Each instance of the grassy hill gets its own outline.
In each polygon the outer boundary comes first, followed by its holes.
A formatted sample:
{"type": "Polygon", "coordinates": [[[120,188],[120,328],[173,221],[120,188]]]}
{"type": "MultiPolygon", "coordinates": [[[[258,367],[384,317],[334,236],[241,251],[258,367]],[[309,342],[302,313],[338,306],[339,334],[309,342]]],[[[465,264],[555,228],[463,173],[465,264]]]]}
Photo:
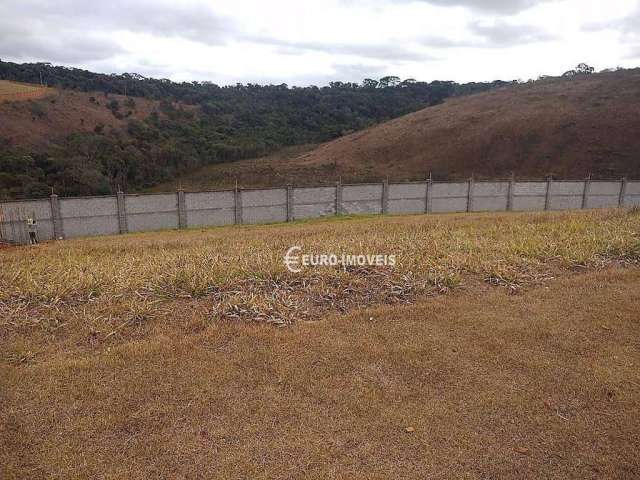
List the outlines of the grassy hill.
{"type": "Polygon", "coordinates": [[[38,85],[19,82],[15,82],[3,80],[0,80],[0,102],[6,101],[23,100],[37,98],[51,94],[51,89],[38,85]]]}
{"type": "Polygon", "coordinates": [[[640,177],[640,86],[640,69],[568,79],[555,79],[532,84],[509,87],[468,97],[452,99],[444,104],[417,112],[324,145],[302,159],[307,166],[335,163],[338,171],[344,170],[347,176],[375,169],[383,175],[410,178],[423,176],[431,170],[437,178],[478,176],[495,177],[504,176],[513,172],[522,177],[539,177],[548,173],[563,177],[583,177],[589,173],[605,177],[625,175],[640,177]]]}
{"type": "MultiPolygon", "coordinates": [[[[50,145],[62,142],[70,135],[80,133],[92,133],[98,130],[124,129],[130,119],[145,120],[159,105],[158,101],[141,98],[126,97],[122,95],[111,94],[107,97],[102,94],[49,88],[41,88],[37,98],[22,99],[17,97],[2,102],[3,98],[0,94],[0,137],[11,146],[27,149],[36,152],[45,151],[50,145]],[[115,100],[119,105],[120,114],[115,114],[110,103],[115,100]]],[[[0,91],[3,84],[21,85],[13,82],[0,82],[0,91]]]]}
{"type": "Polygon", "coordinates": [[[640,176],[640,69],[564,79],[558,78],[506,87],[480,94],[449,99],[445,102],[295,154],[291,152],[273,156],[266,162],[247,160],[228,165],[218,165],[192,172],[177,180],[186,187],[229,186],[237,179],[244,186],[262,186],[289,183],[305,184],[322,182],[379,180],[387,177],[393,180],[422,180],[431,171],[436,179],[467,178],[472,175],[493,178],[515,174],[522,178],[541,177],[550,174],[560,177],[584,177],[590,173],[597,177],[640,176]]]}

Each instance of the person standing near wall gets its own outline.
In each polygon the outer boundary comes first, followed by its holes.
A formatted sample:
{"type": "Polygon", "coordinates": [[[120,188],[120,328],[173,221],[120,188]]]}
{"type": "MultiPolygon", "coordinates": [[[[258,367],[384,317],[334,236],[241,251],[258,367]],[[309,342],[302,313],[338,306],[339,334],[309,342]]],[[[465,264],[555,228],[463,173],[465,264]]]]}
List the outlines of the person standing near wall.
{"type": "Polygon", "coordinates": [[[37,223],[35,218],[31,217],[27,219],[27,227],[29,238],[29,243],[30,245],[34,245],[38,244],[37,231],[37,223]]]}

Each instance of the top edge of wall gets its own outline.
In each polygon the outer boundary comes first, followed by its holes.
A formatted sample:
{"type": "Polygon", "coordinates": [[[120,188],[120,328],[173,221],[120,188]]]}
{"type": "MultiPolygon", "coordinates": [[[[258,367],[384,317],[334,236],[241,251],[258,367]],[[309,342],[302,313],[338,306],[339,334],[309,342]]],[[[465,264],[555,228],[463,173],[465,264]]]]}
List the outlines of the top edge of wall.
{"type": "MultiPolygon", "coordinates": [[[[307,185],[299,185],[291,184],[273,187],[240,187],[236,191],[256,191],[281,190],[289,188],[302,189],[322,188],[335,187],[340,184],[342,187],[359,186],[380,186],[387,182],[381,182],[353,183],[331,183],[307,185]]],[[[223,189],[187,190],[178,190],[158,192],[122,193],[126,196],[133,197],[160,195],[168,195],[175,194],[179,191],[183,191],[186,193],[218,193],[233,192],[237,189],[231,188],[223,189]]],[[[623,179],[618,177],[609,179],[551,179],[551,183],[573,183],[589,181],[591,183],[609,183],[613,182],[620,183],[624,180],[628,183],[635,183],[640,182],[640,179],[627,178],[623,179]]],[[[431,180],[414,181],[388,182],[389,185],[423,185],[427,183],[436,184],[459,184],[468,183],[472,179],[464,180],[455,180],[445,181],[431,180]]],[[[0,199],[0,204],[16,204],[34,202],[42,202],[49,201],[51,196],[37,197],[22,199],[8,199],[4,200],[0,199]]],[[[85,199],[116,198],[117,194],[105,195],[65,196],[58,196],[59,200],[74,199],[85,199]]],[[[535,183],[548,182],[549,178],[533,179],[521,179],[513,178],[514,183],[535,183]]],[[[474,183],[506,183],[512,181],[512,179],[479,180],[473,180],[474,183]]]]}
{"type": "Polygon", "coordinates": [[[371,182],[367,183],[347,183],[339,184],[344,187],[347,186],[381,186],[385,183],[383,182],[371,182]]]}

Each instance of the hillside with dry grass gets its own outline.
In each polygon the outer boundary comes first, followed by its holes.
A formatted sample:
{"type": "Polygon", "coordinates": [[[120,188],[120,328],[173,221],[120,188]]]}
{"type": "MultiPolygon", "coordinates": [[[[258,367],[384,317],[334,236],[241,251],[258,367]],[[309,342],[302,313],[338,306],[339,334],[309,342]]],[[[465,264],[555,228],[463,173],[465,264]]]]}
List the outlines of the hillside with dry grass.
{"type": "Polygon", "coordinates": [[[120,95],[112,94],[107,97],[102,94],[49,88],[40,90],[36,97],[22,98],[16,96],[4,98],[0,95],[0,138],[13,147],[43,151],[52,144],[62,142],[71,134],[95,132],[97,128],[107,131],[124,129],[130,119],[145,120],[158,106],[159,102],[147,99],[127,97],[120,95]],[[122,107],[122,115],[115,116],[108,104],[115,99],[122,107]],[[127,107],[128,102],[131,106],[127,107]]]}
{"type": "Polygon", "coordinates": [[[640,177],[640,70],[630,70],[569,78],[553,78],[529,84],[510,86],[484,93],[449,99],[443,103],[338,139],[292,157],[288,154],[270,158],[263,162],[258,159],[208,167],[180,178],[180,182],[187,187],[228,186],[237,178],[242,185],[255,186],[333,182],[341,178],[345,182],[378,181],[387,177],[392,180],[420,180],[432,172],[435,179],[466,179],[472,175],[491,179],[510,176],[512,172],[521,178],[540,178],[550,174],[560,178],[584,178],[590,173],[597,178],[640,177]]]}
{"type": "Polygon", "coordinates": [[[638,457],[640,390],[637,306],[640,301],[640,216],[636,210],[345,218],[265,226],[237,226],[74,240],[0,250],[0,466],[4,478],[295,478],[416,478],[442,475],[469,478],[637,478],[640,472],[638,457]],[[290,274],[282,263],[282,254],[294,243],[311,252],[397,254],[397,267],[318,268],[290,274]]]}
{"type": "Polygon", "coordinates": [[[33,99],[42,97],[53,93],[53,90],[40,85],[0,80],[0,102],[33,99]]]}

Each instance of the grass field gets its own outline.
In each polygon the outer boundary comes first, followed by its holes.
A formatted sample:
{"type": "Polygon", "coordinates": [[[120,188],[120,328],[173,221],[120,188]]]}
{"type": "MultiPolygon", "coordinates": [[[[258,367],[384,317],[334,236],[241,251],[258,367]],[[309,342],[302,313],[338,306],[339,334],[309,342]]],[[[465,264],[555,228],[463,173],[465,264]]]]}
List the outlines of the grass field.
{"type": "Polygon", "coordinates": [[[9,100],[9,101],[16,100],[23,100],[41,97],[51,93],[51,89],[37,85],[8,81],[4,80],[0,80],[0,101],[9,100]]]}
{"type": "Polygon", "coordinates": [[[638,478],[640,433],[640,350],[637,308],[640,303],[640,215],[636,210],[556,213],[349,218],[282,225],[232,227],[69,241],[0,251],[0,446],[0,468],[11,478],[638,478]],[[314,253],[377,253],[398,255],[397,268],[319,268],[292,275],[282,265],[282,256],[292,244],[314,253]]]}

